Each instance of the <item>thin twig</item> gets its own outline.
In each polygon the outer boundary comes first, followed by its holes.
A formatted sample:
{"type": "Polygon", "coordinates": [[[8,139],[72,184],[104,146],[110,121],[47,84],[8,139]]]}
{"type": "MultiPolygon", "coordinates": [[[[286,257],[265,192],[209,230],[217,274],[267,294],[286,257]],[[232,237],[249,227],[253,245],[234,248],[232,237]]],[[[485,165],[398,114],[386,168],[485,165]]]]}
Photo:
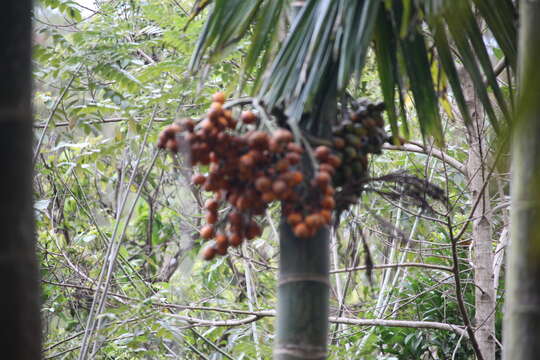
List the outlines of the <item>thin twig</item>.
{"type": "Polygon", "coordinates": [[[234,358],[223,350],[218,346],[216,344],[209,340],[204,336],[198,333],[195,329],[191,329],[192,332],[217,351],[221,353],[222,355],[231,360],[234,360],[234,358]]]}
{"type": "Polygon", "coordinates": [[[424,147],[417,143],[410,141],[401,146],[397,146],[388,144],[383,144],[383,149],[386,150],[403,151],[417,153],[426,155],[430,155],[442,161],[447,163],[462,174],[467,176],[466,166],[457,160],[444,153],[440,150],[433,147],[428,152],[424,147]]]}
{"type": "Polygon", "coordinates": [[[453,270],[454,276],[456,297],[461,316],[473,348],[477,358],[477,360],[485,360],[481,352],[479,345],[475,336],[474,331],[470,322],[464,302],[463,297],[461,286],[460,272],[459,267],[459,262],[457,254],[457,239],[453,237],[452,225],[449,215],[447,218],[447,223],[450,239],[452,246],[452,254],[454,266],[453,270]]]}
{"type": "Polygon", "coordinates": [[[48,127],[57,110],[59,106],[76,77],[77,77],[78,73],[82,66],[81,63],[76,69],[74,73],[62,91],[57,98],[53,106],[48,118],[45,123],[44,128],[37,144],[33,159],[33,164],[35,164],[40,151],[41,146],[48,127]]]}
{"type": "MultiPolygon", "coordinates": [[[[416,267],[430,269],[439,270],[449,272],[453,272],[453,268],[451,267],[440,265],[421,263],[398,263],[396,264],[389,264],[373,265],[373,269],[399,268],[404,267],[416,267]]],[[[331,274],[363,270],[367,269],[367,266],[363,265],[364,266],[360,266],[349,268],[339,269],[333,270],[329,272],[331,274]]]]}

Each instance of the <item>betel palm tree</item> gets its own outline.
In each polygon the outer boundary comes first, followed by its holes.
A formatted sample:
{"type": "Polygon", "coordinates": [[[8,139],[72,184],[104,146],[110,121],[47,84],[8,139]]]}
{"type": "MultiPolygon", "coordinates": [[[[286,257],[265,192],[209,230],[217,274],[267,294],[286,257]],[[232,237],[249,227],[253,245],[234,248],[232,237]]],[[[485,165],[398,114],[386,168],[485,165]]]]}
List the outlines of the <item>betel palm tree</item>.
{"type": "Polygon", "coordinates": [[[0,250],[0,273],[3,290],[0,299],[0,346],[3,358],[27,360],[41,358],[40,302],[37,260],[35,253],[32,190],[32,127],[31,94],[31,22],[32,0],[9,0],[2,3],[0,41],[0,153],[3,157],[2,168],[0,172],[0,225],[1,229],[0,250]]]}
{"type": "MultiPolygon", "coordinates": [[[[286,115],[288,125],[297,134],[328,136],[330,123],[336,116],[336,104],[353,77],[360,75],[367,52],[372,48],[377,61],[381,87],[393,135],[407,131],[404,96],[410,89],[422,135],[443,142],[439,105],[441,83],[449,85],[455,102],[466,124],[471,121],[458,70],[460,66],[464,69],[495,132],[505,137],[514,110],[501,91],[485,40],[486,32],[495,40],[502,51],[509,72],[514,74],[518,65],[517,38],[517,10],[513,0],[320,0],[293,1],[281,0],[216,0],[197,2],[195,13],[210,4],[208,18],[193,56],[191,67],[196,70],[203,62],[213,62],[244,39],[249,39],[243,71],[254,75],[255,80],[251,90],[259,103],[271,111],[277,109],[286,115]],[[440,70],[436,79],[431,70],[434,63],[440,70]],[[288,11],[291,5],[298,8],[297,12],[288,11]],[[286,37],[280,36],[286,28],[286,37]]],[[[325,357],[328,307],[328,232],[321,232],[311,241],[295,239],[287,223],[281,225],[280,279],[278,297],[278,320],[275,359],[316,359],[325,357]]],[[[527,339],[540,339],[538,268],[530,265],[539,262],[540,255],[530,250],[540,248],[537,240],[524,230],[522,240],[512,251],[522,266],[524,276],[537,276],[523,286],[512,288],[508,296],[517,298],[506,310],[510,317],[517,313],[536,316],[517,316],[507,332],[520,335],[507,337],[521,346],[536,349],[540,344],[526,343],[527,339]],[[528,331],[528,336],[521,336],[520,327],[528,331]],[[528,308],[523,305],[524,298],[531,302],[528,308]]],[[[524,181],[522,175],[538,157],[533,151],[523,161],[527,166],[515,166],[514,188],[519,189],[518,183],[524,181]]],[[[469,324],[469,337],[478,359],[493,358],[494,354],[483,355],[473,330],[469,324]]],[[[538,55],[527,46],[519,60],[524,80],[530,75],[523,57],[538,55]]],[[[531,210],[519,224],[519,230],[527,229],[539,215],[531,210]]],[[[522,43],[539,41],[525,35],[532,32],[532,26],[522,30],[522,43]]],[[[537,3],[522,0],[522,9],[539,11],[537,3]]],[[[528,117],[519,112],[525,119],[531,119],[538,113],[531,110],[528,117]]],[[[524,146],[515,148],[515,154],[527,152],[524,146]]],[[[506,348],[508,358],[517,358],[506,348]]],[[[533,197],[535,206],[540,203],[540,198],[533,197]]],[[[539,174],[533,173],[533,179],[540,179],[539,174]]],[[[507,272],[511,274],[517,270],[511,267],[507,272]]],[[[526,192],[537,194],[527,187],[526,192]]]]}

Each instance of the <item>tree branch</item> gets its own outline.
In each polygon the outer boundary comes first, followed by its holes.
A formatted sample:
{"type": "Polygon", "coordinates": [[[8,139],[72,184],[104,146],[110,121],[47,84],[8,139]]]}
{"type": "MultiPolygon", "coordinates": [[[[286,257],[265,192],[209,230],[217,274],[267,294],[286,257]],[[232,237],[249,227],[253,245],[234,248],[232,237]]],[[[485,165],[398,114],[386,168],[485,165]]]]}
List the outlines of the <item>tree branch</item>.
{"type": "Polygon", "coordinates": [[[466,168],[462,163],[446,154],[438,149],[432,148],[428,150],[423,146],[419,144],[408,141],[408,142],[401,146],[397,146],[388,144],[383,144],[383,149],[386,150],[403,151],[417,153],[421,154],[430,155],[446,163],[454,168],[467,177],[467,172],[466,168]]]}
{"type": "MultiPolygon", "coordinates": [[[[417,267],[422,268],[439,270],[449,272],[453,272],[453,268],[447,266],[430,264],[420,263],[399,263],[397,264],[391,264],[373,265],[372,269],[398,268],[403,267],[417,267]]],[[[348,272],[367,269],[367,266],[358,266],[356,267],[348,268],[332,270],[331,269],[330,274],[348,272]]]]}
{"type": "MultiPolygon", "coordinates": [[[[433,329],[453,332],[468,339],[467,331],[461,326],[452,324],[428,321],[391,320],[375,319],[357,319],[341,317],[334,317],[330,316],[328,320],[332,323],[360,326],[374,326],[395,327],[424,329],[433,329]]],[[[192,326],[237,326],[251,323],[265,317],[274,317],[277,313],[273,310],[267,310],[265,311],[256,311],[252,312],[244,311],[245,314],[250,314],[246,317],[241,319],[217,320],[208,320],[173,314],[166,314],[167,316],[187,322],[192,326]]]]}
{"type": "Polygon", "coordinates": [[[371,319],[355,319],[340,317],[339,318],[329,317],[329,322],[361,326],[379,326],[390,327],[413,328],[420,329],[424,328],[429,329],[433,329],[453,332],[468,339],[468,334],[462,326],[451,324],[438,322],[426,321],[395,320],[371,319]]]}

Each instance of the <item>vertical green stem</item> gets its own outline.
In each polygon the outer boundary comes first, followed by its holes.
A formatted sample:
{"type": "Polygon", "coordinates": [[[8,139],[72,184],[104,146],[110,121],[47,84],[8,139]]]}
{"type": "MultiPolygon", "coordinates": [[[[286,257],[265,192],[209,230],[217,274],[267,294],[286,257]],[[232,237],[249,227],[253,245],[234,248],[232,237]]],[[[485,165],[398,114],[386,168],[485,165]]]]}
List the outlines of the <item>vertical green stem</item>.
{"type": "Polygon", "coordinates": [[[540,54],[540,39],[538,35],[538,24],[540,20],[540,1],[522,0],[520,4],[520,19],[518,79],[519,86],[517,107],[518,111],[516,124],[514,129],[512,150],[513,154],[512,173],[511,241],[508,260],[506,286],[507,290],[504,336],[504,359],[514,359],[527,360],[538,359],[540,352],[540,146],[540,76],[537,65],[540,54]]]}

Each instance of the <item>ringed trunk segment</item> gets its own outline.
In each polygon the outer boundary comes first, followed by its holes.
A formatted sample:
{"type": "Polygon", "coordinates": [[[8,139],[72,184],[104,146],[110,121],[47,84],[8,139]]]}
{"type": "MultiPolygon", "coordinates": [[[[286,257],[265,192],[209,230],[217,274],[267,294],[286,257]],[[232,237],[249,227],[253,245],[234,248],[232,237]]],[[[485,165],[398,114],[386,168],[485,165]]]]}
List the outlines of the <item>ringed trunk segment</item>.
{"type": "Polygon", "coordinates": [[[277,338],[274,353],[274,359],[279,360],[314,359],[327,359],[328,316],[330,287],[329,280],[329,239],[330,231],[328,227],[321,228],[313,238],[302,239],[295,236],[290,226],[282,219],[280,226],[280,267],[278,289],[277,338]]]}

